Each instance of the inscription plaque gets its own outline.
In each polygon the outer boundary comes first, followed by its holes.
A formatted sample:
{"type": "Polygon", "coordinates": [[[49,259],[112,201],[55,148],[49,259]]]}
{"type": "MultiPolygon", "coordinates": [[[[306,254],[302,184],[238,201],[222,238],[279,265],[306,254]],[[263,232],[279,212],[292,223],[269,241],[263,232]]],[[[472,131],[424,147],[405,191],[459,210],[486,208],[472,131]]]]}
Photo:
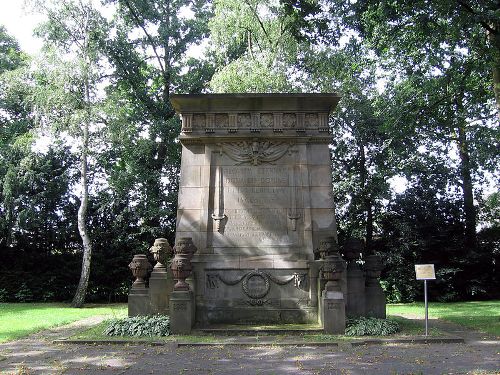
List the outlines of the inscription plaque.
{"type": "MultiPolygon", "coordinates": [[[[224,225],[224,231],[214,235],[212,246],[217,247],[230,247],[234,244],[241,246],[267,246],[274,245],[281,246],[298,245],[296,237],[290,236],[288,221],[292,207],[295,213],[302,206],[301,195],[297,193],[294,171],[287,165],[250,165],[225,166],[231,162],[226,155],[217,155],[214,160],[216,164],[211,172],[216,175],[218,170],[223,169],[223,177],[216,176],[215,180],[219,182],[222,177],[222,184],[217,183],[213,191],[213,201],[215,206],[223,206],[226,219],[224,225]]],[[[215,226],[213,232],[217,232],[215,226]]]]}

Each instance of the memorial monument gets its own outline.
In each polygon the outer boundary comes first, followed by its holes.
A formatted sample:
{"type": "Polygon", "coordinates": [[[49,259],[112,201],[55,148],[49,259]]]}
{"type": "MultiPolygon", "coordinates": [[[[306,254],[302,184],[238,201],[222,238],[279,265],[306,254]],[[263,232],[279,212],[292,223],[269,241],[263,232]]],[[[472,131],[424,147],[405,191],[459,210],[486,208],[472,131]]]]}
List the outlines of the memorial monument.
{"type": "MultiPolygon", "coordinates": [[[[198,94],[194,95],[172,95],[171,102],[183,120],[179,139],[182,149],[176,233],[175,256],[172,265],[173,275],[178,281],[170,297],[171,324],[179,327],[178,332],[189,332],[189,325],[207,326],[219,323],[322,323],[327,332],[342,332],[345,325],[347,286],[345,263],[339,255],[331,179],[329,116],[341,98],[335,94],[198,94]]],[[[371,261],[370,290],[376,290],[376,261],[371,261]]],[[[378,288],[377,297],[369,299],[371,311],[382,311],[372,305],[381,302],[378,288]]],[[[364,285],[351,296],[365,293],[364,285]]]]}

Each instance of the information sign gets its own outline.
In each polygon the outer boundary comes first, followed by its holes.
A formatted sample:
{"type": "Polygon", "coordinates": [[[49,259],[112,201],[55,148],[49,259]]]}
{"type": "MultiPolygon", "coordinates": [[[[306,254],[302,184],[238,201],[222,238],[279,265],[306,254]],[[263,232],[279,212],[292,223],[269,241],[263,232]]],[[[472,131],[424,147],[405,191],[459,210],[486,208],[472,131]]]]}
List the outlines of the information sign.
{"type": "Polygon", "coordinates": [[[422,264],[418,265],[415,265],[416,279],[419,280],[434,280],[436,279],[434,267],[434,264],[422,264]]]}

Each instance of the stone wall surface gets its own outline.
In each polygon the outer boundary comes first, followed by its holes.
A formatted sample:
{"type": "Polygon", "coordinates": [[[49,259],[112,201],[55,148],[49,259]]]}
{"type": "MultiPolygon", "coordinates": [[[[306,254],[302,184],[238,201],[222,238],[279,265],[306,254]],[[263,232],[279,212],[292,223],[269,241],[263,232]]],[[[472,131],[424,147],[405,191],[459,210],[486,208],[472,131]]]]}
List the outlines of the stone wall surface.
{"type": "Polygon", "coordinates": [[[191,237],[198,250],[192,259],[194,288],[197,321],[202,324],[225,322],[297,322],[314,321],[318,319],[317,293],[318,267],[310,267],[315,261],[313,252],[323,237],[336,235],[335,215],[332,195],[328,116],[340,98],[334,94],[258,94],[232,95],[213,94],[209,95],[173,95],[171,102],[182,117],[182,130],[179,139],[182,145],[182,156],[177,221],[176,238],[191,237]]]}

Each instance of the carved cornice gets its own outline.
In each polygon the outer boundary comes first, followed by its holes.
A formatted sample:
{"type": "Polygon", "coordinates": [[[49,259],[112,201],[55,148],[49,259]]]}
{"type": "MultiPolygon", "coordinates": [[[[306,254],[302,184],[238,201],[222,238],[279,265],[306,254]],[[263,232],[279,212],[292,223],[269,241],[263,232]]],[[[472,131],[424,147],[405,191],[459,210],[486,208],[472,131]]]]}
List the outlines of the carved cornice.
{"type": "Polygon", "coordinates": [[[192,133],[199,134],[209,134],[213,133],[220,134],[249,133],[283,133],[301,135],[307,133],[329,132],[328,119],[328,113],[318,112],[248,112],[244,113],[229,112],[225,113],[181,113],[182,125],[181,134],[188,134],[192,133]]]}

